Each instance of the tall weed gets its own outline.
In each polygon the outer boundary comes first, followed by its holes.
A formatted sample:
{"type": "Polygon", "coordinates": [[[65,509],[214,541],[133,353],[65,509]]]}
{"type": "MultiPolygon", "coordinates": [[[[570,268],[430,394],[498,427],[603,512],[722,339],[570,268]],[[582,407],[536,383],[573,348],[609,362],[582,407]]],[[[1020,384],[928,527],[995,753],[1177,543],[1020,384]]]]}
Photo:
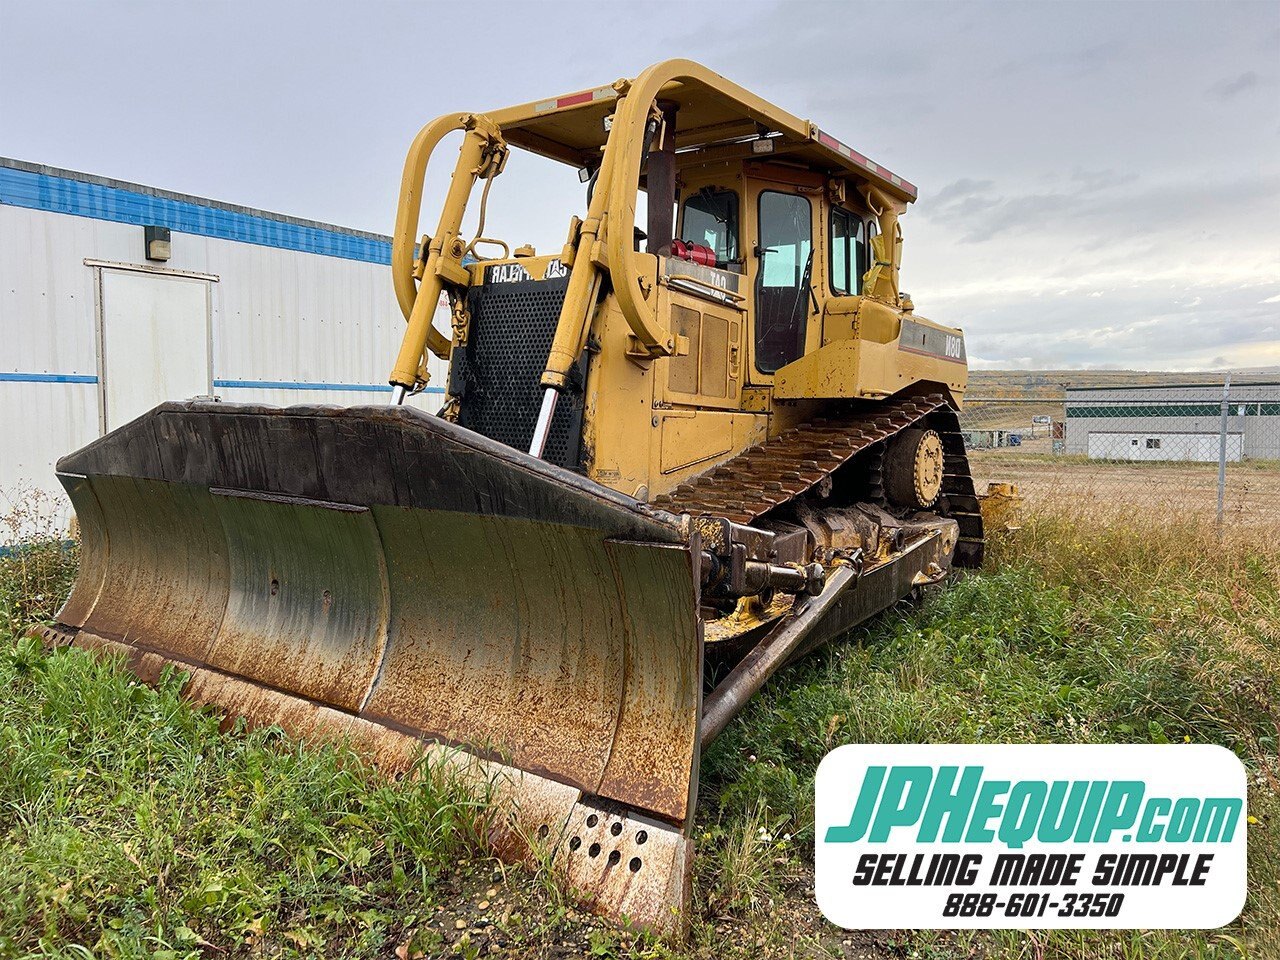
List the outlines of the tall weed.
{"type": "Polygon", "coordinates": [[[69,535],[64,518],[67,508],[65,502],[44,491],[25,486],[9,494],[0,494],[0,630],[16,634],[35,623],[51,620],[70,591],[78,566],[79,554],[78,543],[69,535]]]}

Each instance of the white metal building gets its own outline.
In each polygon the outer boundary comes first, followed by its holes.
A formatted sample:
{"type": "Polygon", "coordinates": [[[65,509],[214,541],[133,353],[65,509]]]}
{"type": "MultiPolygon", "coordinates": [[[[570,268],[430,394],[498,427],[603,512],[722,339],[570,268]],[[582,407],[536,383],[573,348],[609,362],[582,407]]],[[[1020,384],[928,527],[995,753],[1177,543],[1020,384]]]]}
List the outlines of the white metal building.
{"type": "MultiPolygon", "coordinates": [[[[390,238],[69,171],[0,158],[0,494],[8,494],[25,484],[60,493],[53,466],[57,459],[165,400],[210,394],[232,402],[360,404],[384,403],[391,397],[386,378],[405,325],[389,278],[390,238]],[[163,246],[149,243],[168,229],[168,258],[163,246]]],[[[431,387],[412,401],[429,410],[439,405],[446,365],[433,359],[431,387]]]]}
{"type": "MultiPolygon", "coordinates": [[[[1218,462],[1221,448],[1223,384],[1194,385],[1148,385],[1117,388],[1067,388],[1065,400],[1065,453],[1109,460],[1218,462]]],[[[1244,459],[1280,460],[1280,383],[1232,384],[1227,404],[1226,435],[1226,459],[1234,463],[1244,459]]]]}

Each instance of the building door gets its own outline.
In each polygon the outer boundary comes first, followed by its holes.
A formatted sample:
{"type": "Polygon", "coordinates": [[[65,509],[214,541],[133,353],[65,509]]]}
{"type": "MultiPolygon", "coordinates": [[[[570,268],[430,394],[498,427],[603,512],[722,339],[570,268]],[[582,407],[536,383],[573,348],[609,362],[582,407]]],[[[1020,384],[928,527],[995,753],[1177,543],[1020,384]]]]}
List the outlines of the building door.
{"type": "Polygon", "coordinates": [[[210,280],[171,274],[101,267],[100,272],[100,300],[99,327],[102,424],[105,430],[115,429],[167,400],[178,400],[211,393],[210,316],[210,280]]]}

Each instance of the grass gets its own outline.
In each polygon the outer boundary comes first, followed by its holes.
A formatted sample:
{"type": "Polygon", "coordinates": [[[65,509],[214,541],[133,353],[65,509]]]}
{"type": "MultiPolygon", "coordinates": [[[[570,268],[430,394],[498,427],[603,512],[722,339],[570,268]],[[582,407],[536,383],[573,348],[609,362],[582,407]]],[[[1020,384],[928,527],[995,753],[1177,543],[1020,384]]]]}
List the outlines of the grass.
{"type": "Polygon", "coordinates": [[[1224,932],[915,935],[898,943],[922,956],[965,957],[977,948],[1001,957],[1130,957],[1237,956],[1280,957],[1280,708],[1280,551],[1274,540],[1220,545],[1204,526],[1113,524],[1094,528],[1056,517],[1032,518],[1011,542],[995,544],[989,568],[914,608],[904,607],[855,632],[857,643],[836,644],[771,684],[703,758],[703,804],[729,823],[762,816],[796,835],[803,857],[812,849],[812,790],[816,765],[826,751],[845,742],[1189,742],[1222,744],[1240,755],[1251,772],[1250,900],[1240,921],[1224,932]]]}
{"type": "MultiPolygon", "coordinates": [[[[343,749],[304,749],[273,730],[219,732],[217,720],[182,703],[174,676],[152,690],[77,651],[46,655],[27,641],[0,638],[0,957],[156,957],[489,955],[696,958],[788,956],[1087,958],[1280,957],[1280,547],[1259,537],[1221,545],[1205,527],[1110,521],[1102,525],[1043,515],[1031,518],[1012,541],[994,544],[989,567],[916,605],[903,605],[772,681],[703,757],[693,931],[679,949],[586,918],[552,894],[534,869],[501,874],[476,846],[477,802],[435,769],[403,784],[388,784],[343,749]],[[845,742],[1187,742],[1221,743],[1241,756],[1250,771],[1250,897],[1241,919],[1221,932],[843,933],[820,920],[811,896],[814,771],[825,751],[845,742]],[[478,918],[476,903],[500,898],[506,907],[478,918]],[[468,929],[454,938],[455,916],[468,929]]],[[[22,574],[22,589],[0,588],[0,626],[48,608],[11,609],[27,593],[54,595],[75,558],[60,553],[0,560],[0,584],[22,574]]]]}
{"type": "MultiPolygon", "coordinates": [[[[1064,467],[1087,467],[1102,470],[1113,468],[1137,468],[1155,471],[1171,469],[1197,471],[1217,475],[1220,466],[1216,461],[1100,459],[1083,454],[1060,454],[1026,451],[1019,448],[988,448],[969,451],[970,458],[980,460],[986,465],[1006,466],[1028,464],[1041,464],[1064,467]]],[[[1280,468],[1280,462],[1252,457],[1227,464],[1228,479],[1241,472],[1273,472],[1280,468]]]]}
{"type": "Polygon", "coordinates": [[[477,809],[466,791],[433,768],[399,784],[386,783],[354,756],[341,749],[301,749],[270,728],[220,735],[218,718],[189,708],[179,697],[180,677],[169,675],[154,690],[132,681],[117,667],[80,654],[44,656],[30,640],[10,645],[0,665],[0,837],[0,956],[74,955],[73,943],[98,956],[200,957],[215,952],[310,953],[322,947],[331,956],[375,956],[387,942],[402,943],[433,903],[440,873],[474,845],[477,809]]]}

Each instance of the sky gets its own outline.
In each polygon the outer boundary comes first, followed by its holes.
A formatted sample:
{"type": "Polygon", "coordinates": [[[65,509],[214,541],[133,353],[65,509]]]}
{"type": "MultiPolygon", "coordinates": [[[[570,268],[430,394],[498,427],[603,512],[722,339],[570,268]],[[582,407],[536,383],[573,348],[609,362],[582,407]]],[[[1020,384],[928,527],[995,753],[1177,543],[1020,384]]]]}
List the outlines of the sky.
{"type": "MultiPolygon", "coordinates": [[[[813,2],[476,3],[219,0],[151,3],[0,0],[0,154],[381,233],[391,230],[405,149],[420,126],[442,112],[489,109],[605,84],[671,56],[695,59],[831,133],[920,187],[920,198],[905,215],[902,283],[921,315],[964,328],[975,368],[1280,369],[1280,2],[1125,3],[813,2]]],[[[513,157],[491,194],[488,234],[555,250],[586,201],[574,171],[527,154],[513,157]]],[[[444,174],[431,172],[428,196],[442,197],[444,174]]]]}

